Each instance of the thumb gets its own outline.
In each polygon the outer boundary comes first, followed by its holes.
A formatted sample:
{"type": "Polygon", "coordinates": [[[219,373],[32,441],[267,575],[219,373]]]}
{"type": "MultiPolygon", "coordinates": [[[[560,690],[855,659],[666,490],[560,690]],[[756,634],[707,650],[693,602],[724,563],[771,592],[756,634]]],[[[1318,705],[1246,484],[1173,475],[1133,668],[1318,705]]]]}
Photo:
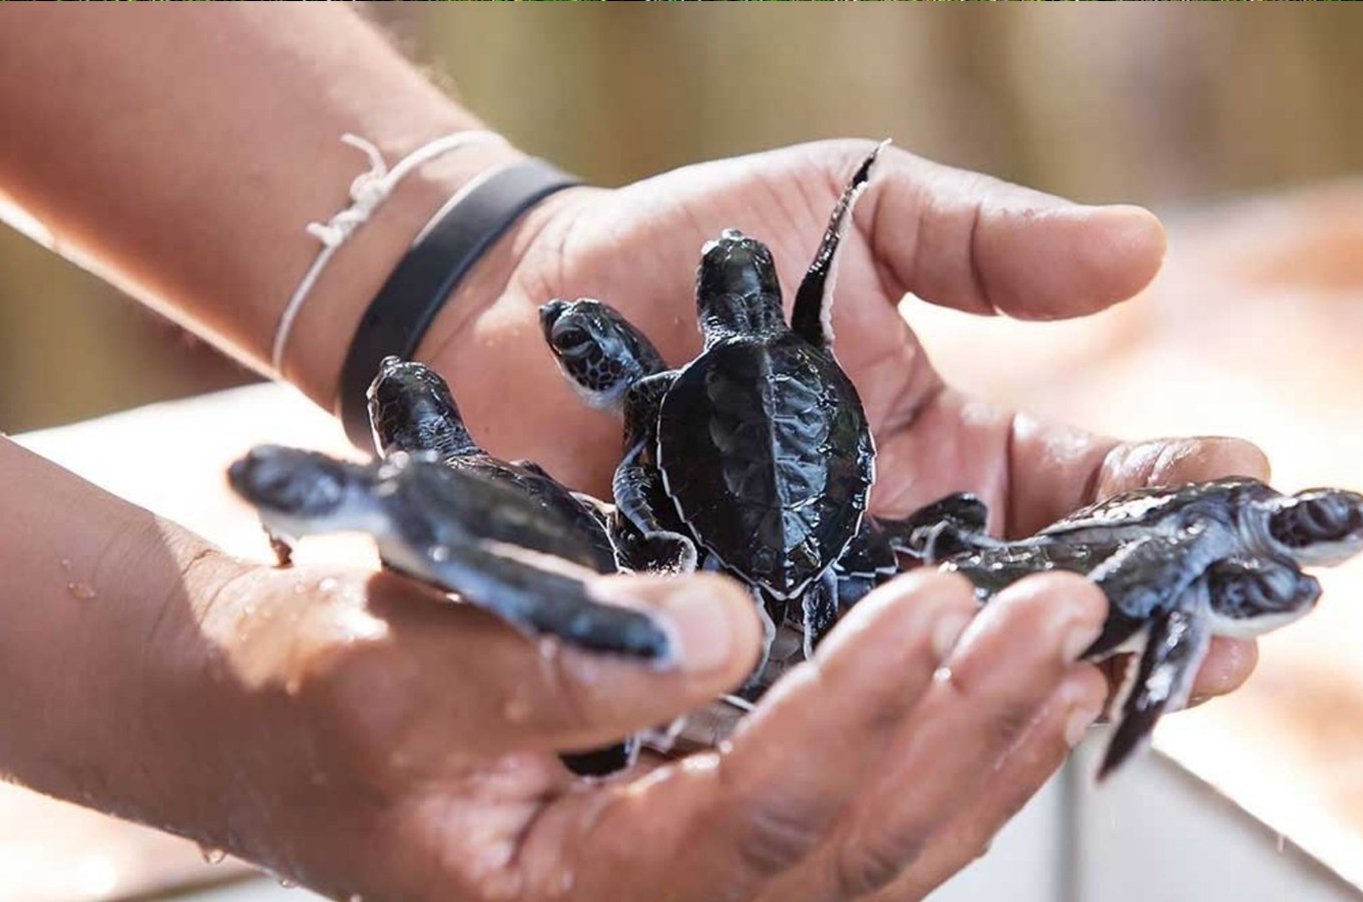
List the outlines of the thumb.
{"type": "Polygon", "coordinates": [[[880,174],[882,184],[868,192],[866,217],[873,253],[902,288],[926,300],[972,312],[1002,312],[1022,319],[1052,319],[1092,313],[1133,295],[1151,280],[1162,263],[1166,236],[1157,218],[1142,208],[1124,205],[1086,206],[977,174],[940,165],[890,147],[880,174]]]}
{"type": "Polygon", "coordinates": [[[670,634],[676,654],[662,667],[558,644],[528,643],[507,629],[498,630],[498,640],[467,651],[465,661],[479,671],[469,678],[496,709],[480,719],[491,728],[486,735],[504,750],[564,751],[591,748],[669,721],[740,685],[757,663],[763,632],[752,595],[730,578],[712,574],[694,574],[681,577],[625,576],[603,578],[591,583],[591,593],[600,600],[650,611],[670,634]]]}
{"type": "Polygon", "coordinates": [[[552,658],[554,667],[539,667],[533,710],[528,712],[520,738],[542,748],[558,750],[588,747],[669,721],[736,687],[756,665],[763,632],[752,595],[726,576],[695,574],[681,577],[625,576],[602,579],[593,585],[593,594],[602,600],[649,610],[671,635],[676,649],[674,663],[665,669],[642,666],[625,660],[566,648],[552,658]]]}

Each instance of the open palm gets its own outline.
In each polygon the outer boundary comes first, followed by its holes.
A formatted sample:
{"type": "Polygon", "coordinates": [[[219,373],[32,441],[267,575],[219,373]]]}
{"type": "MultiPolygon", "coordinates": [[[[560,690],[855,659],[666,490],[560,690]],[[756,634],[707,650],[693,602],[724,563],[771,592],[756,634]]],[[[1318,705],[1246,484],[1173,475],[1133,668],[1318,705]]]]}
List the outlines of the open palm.
{"type": "MultiPolygon", "coordinates": [[[[1097,587],[1069,574],[1051,574],[1016,585],[979,614],[964,579],[919,573],[884,586],[851,611],[815,656],[770,691],[727,748],[591,787],[571,779],[552,752],[606,742],[690,709],[742,679],[757,645],[756,621],[747,597],[732,583],[707,576],[630,591],[636,597],[705,596],[709,623],[728,620],[728,653],[683,638],[683,651],[710,650],[705,673],[649,672],[567,651],[547,663],[520,637],[469,609],[386,604],[393,587],[368,586],[369,608],[405,639],[375,644],[383,665],[332,668],[348,687],[337,723],[362,724],[401,699],[422,699],[407,730],[384,726],[350,744],[380,750],[366,758],[429,762],[415,781],[410,763],[379,796],[392,854],[343,860],[410,861],[402,874],[374,873],[372,883],[420,899],[452,878],[472,898],[918,898],[969,861],[1061,762],[1106,691],[1098,671],[1073,659],[1097,634],[1105,609],[1097,587]],[[953,675],[945,684],[931,678],[943,662],[953,675]],[[477,685],[474,697],[449,690],[477,685]]],[[[1099,497],[1132,487],[1264,471],[1263,457],[1249,445],[1222,439],[1178,439],[1128,445],[1044,423],[964,397],[943,384],[896,308],[904,292],[973,312],[1049,318],[1093,312],[1132,295],[1156,273],[1163,251],[1163,230],[1150,214],[1134,208],[1089,208],[935,165],[890,148],[845,241],[836,290],[834,349],[862,396],[879,447],[873,509],[897,515],[954,490],[973,490],[990,505],[994,531],[1020,535],[1099,497]]],[[[870,146],[868,142],[824,142],[688,168],[616,190],[573,189],[537,209],[509,239],[513,263],[482,305],[459,296],[423,355],[451,380],[473,432],[495,455],[533,458],[573,486],[603,494],[621,451],[620,423],[585,407],[568,388],[540,337],[537,306],[554,297],[607,300],[647,333],[673,365],[692,359],[699,347],[692,282],[701,244],[732,226],[768,243],[789,292],[811,258],[845,179],[870,146]]],[[[1253,645],[1218,642],[1199,677],[1194,696],[1225,692],[1242,682],[1254,662],[1253,645]]],[[[345,886],[322,873],[305,874],[314,886],[345,886]]],[[[331,836],[311,823],[298,836],[331,836]]],[[[368,655],[362,642],[344,657],[368,655]]]]}
{"type": "MultiPolygon", "coordinates": [[[[1207,479],[1234,474],[1265,476],[1266,463],[1256,448],[1226,439],[1175,439],[1129,444],[1050,424],[964,396],[944,384],[897,308],[906,293],[966,311],[1047,320],[1095,312],[1133,295],[1156,274],[1164,252],[1164,232],[1152,214],[1135,207],[1089,207],[927,161],[891,147],[860,204],[841,253],[833,308],[834,350],[862,396],[879,450],[873,510],[900,515],[952,491],[970,490],[989,503],[992,531],[1022,536],[1097,498],[1135,487],[1207,479]]],[[[461,311],[462,329],[433,354],[455,386],[476,431],[494,453],[533,458],[573,486],[604,493],[620,454],[620,423],[588,409],[571,393],[539,336],[535,309],[549,298],[595,297],[612,304],[649,336],[672,365],[681,365],[700,350],[693,285],[701,245],[725,228],[739,228],[770,246],[789,302],[848,177],[872,144],[840,139],[682,168],[614,191],[579,188],[556,197],[526,237],[505,290],[489,306],[461,311]]],[[[1193,694],[1198,697],[1232,689],[1247,676],[1254,660],[1253,645],[1217,640],[1193,694]]]]}

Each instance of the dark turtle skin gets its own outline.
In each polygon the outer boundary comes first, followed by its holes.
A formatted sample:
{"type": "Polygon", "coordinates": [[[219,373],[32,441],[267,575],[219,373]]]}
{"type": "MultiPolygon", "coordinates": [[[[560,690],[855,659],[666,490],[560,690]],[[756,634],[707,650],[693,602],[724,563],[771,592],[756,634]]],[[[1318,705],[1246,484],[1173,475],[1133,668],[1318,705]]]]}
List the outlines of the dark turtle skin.
{"type": "Polygon", "coordinates": [[[1060,569],[1084,574],[1103,588],[1111,608],[1102,633],[1083,656],[1093,661],[1126,651],[1136,655],[1125,686],[1113,705],[1117,723],[1098,775],[1107,776],[1144,745],[1161,714],[1182,708],[1213,635],[1252,638],[1309,613],[1321,593],[1318,581],[1302,572],[1302,566],[1339,564],[1363,549],[1363,495],[1338,489],[1315,489],[1288,496],[1254,479],[1233,478],[1166,489],[1146,489],[1124,493],[1069,515],[1027,539],[1006,542],[960,530],[957,522],[924,528],[915,544],[923,559],[971,579],[981,602],[1029,574],[1060,569]]]}
{"type": "MultiPolygon", "coordinates": [[[[867,519],[865,513],[874,476],[874,447],[860,398],[832,352],[830,316],[835,258],[857,199],[870,181],[879,147],[859,165],[837,205],[819,249],[796,294],[789,327],[782,312],[781,291],[770,252],[762,243],[730,229],[704,247],[697,280],[697,305],[705,345],[700,356],[679,370],[669,370],[648,340],[613,309],[593,299],[554,300],[541,307],[541,326],[562,371],[591,405],[621,411],[625,425],[625,454],[612,483],[618,511],[645,537],[671,537],[680,548],[686,539],[697,547],[702,565],[724,569],[756,588],[775,626],[784,621],[790,601],[798,601],[798,617],[810,648],[833,626],[842,610],[899,569],[896,551],[904,550],[920,522],[867,519]]],[[[963,530],[984,528],[972,498],[958,495],[963,530]]]]}
{"type": "MultiPolygon", "coordinates": [[[[627,510],[643,509],[649,516],[637,524],[627,519],[623,529],[642,535],[645,530],[686,542],[689,528],[673,507],[658,473],[656,457],[658,404],[672,375],[651,342],[612,307],[590,297],[572,301],[552,301],[540,308],[540,322],[544,336],[567,380],[589,405],[618,413],[624,419],[624,449],[629,466],[616,470],[615,494],[633,503],[621,504],[627,510]],[[641,492],[650,493],[645,499],[634,499],[641,492]]],[[[917,557],[932,534],[955,535],[983,533],[988,512],[976,497],[961,491],[901,519],[864,515],[859,529],[833,567],[838,613],[861,600],[869,591],[901,571],[904,552],[917,557]]],[[[658,556],[659,543],[644,553],[632,552],[630,564],[638,570],[673,570],[677,555],[658,556]]],[[[619,540],[619,534],[612,533],[618,544],[638,548],[638,538],[619,540]]],[[[713,566],[702,545],[699,566],[713,566]]],[[[813,629],[816,636],[825,633],[828,624],[813,629]]],[[[810,608],[831,610],[821,602],[810,608]]],[[[822,591],[822,581],[810,591],[822,591]]]]}
{"type": "MultiPolygon", "coordinates": [[[[601,574],[617,573],[619,569],[610,530],[616,520],[613,509],[593,498],[574,492],[552,478],[541,466],[529,461],[505,461],[488,454],[470,435],[446,380],[424,364],[391,356],[383,360],[367,394],[371,427],[377,452],[385,459],[401,453],[433,456],[447,467],[476,474],[516,491],[539,506],[547,522],[559,523],[586,542],[565,542],[550,553],[601,574]]],[[[580,775],[601,775],[625,768],[635,760],[639,744],[633,739],[609,748],[562,756],[565,765],[580,775]]]]}
{"type": "Polygon", "coordinates": [[[489,455],[470,435],[445,379],[424,364],[391,356],[384,360],[368,391],[370,421],[376,449],[383,458],[402,451],[411,454],[434,454],[446,466],[475,472],[516,489],[540,505],[547,516],[572,524],[573,530],[587,539],[592,553],[585,557],[574,557],[575,548],[565,548],[564,558],[604,574],[618,572],[614,546],[607,529],[611,511],[598,500],[569,490],[532,461],[506,461],[489,455]]]}
{"type": "Polygon", "coordinates": [[[374,537],[386,567],[459,595],[467,602],[490,611],[530,635],[555,637],[580,648],[665,665],[671,663],[671,641],[665,629],[646,613],[610,603],[594,595],[590,581],[595,571],[569,562],[594,559],[594,548],[571,521],[546,515],[543,507],[519,489],[469,469],[449,468],[434,455],[393,454],[389,459],[368,464],[346,462],[321,453],[278,446],[260,446],[229,468],[230,487],[257,509],[268,532],[291,545],[309,535],[358,530],[374,537]],[[550,567],[545,558],[559,559],[550,567]]]}

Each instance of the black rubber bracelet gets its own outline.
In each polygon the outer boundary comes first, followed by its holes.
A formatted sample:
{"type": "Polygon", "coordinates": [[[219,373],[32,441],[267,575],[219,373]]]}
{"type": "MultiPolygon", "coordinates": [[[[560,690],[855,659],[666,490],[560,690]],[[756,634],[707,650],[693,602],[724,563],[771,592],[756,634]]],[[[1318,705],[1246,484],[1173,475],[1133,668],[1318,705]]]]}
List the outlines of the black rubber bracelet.
{"type": "Polygon", "coordinates": [[[531,159],[497,171],[447,203],[401,259],[360,320],[340,373],[337,411],[352,442],[362,449],[373,450],[365,394],[383,359],[389,355],[411,358],[434,318],[463,277],[520,216],[551,193],[580,183],[542,160],[531,159]]]}

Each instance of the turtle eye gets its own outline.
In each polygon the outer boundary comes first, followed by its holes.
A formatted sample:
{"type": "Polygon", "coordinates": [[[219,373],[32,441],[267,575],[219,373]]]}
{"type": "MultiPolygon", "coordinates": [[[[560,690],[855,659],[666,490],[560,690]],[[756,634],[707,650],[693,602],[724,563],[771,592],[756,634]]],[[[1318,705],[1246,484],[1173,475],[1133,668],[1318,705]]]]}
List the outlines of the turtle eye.
{"type": "Polygon", "coordinates": [[[574,326],[554,330],[553,341],[554,346],[565,351],[579,349],[591,342],[590,337],[586,331],[574,326]]]}

